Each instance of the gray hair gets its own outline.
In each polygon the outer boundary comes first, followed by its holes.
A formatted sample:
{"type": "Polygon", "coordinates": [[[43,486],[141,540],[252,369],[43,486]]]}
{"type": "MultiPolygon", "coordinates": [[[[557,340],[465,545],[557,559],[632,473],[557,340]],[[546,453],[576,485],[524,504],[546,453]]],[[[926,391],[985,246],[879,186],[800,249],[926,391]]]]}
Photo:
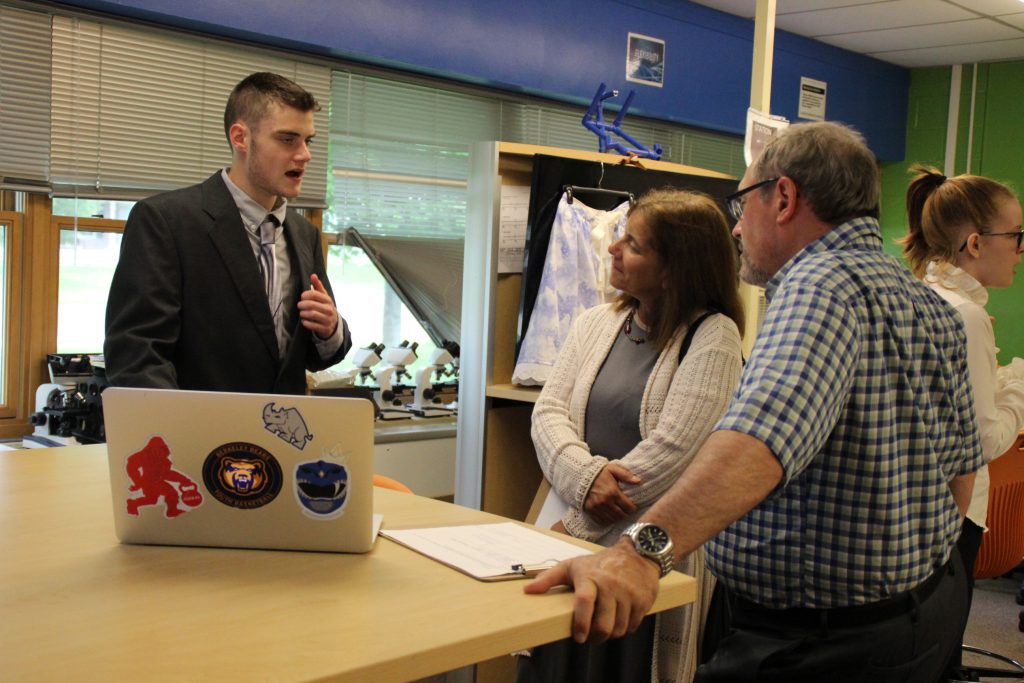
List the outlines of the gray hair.
{"type": "Polygon", "coordinates": [[[876,160],[860,133],[842,124],[827,122],[795,124],[782,131],[770,141],[752,167],[758,181],[785,175],[794,181],[817,217],[823,222],[834,225],[862,216],[879,217],[880,175],[876,160]]]}

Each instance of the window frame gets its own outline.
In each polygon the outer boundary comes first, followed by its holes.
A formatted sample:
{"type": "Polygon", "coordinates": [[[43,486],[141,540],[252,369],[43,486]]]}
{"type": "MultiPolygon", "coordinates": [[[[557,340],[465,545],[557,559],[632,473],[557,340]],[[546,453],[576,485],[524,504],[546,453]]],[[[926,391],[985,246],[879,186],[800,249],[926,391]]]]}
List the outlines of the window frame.
{"type": "Polygon", "coordinates": [[[52,312],[52,328],[54,332],[51,348],[56,350],[59,337],[60,267],[60,244],[61,230],[85,230],[91,232],[123,233],[126,224],[126,220],[56,215],[52,215],[50,221],[54,247],[52,255],[52,271],[54,279],[53,305],[52,312]]]}
{"type": "Polygon", "coordinates": [[[19,212],[0,211],[0,224],[4,225],[7,232],[5,299],[6,318],[0,322],[0,334],[3,334],[6,353],[4,359],[4,381],[3,392],[4,400],[0,402],[0,420],[6,421],[18,418],[18,407],[22,400],[22,381],[23,373],[19,372],[22,360],[21,347],[22,329],[24,324],[23,315],[22,288],[14,285],[22,282],[21,276],[24,257],[22,240],[24,227],[24,216],[19,212]]]}

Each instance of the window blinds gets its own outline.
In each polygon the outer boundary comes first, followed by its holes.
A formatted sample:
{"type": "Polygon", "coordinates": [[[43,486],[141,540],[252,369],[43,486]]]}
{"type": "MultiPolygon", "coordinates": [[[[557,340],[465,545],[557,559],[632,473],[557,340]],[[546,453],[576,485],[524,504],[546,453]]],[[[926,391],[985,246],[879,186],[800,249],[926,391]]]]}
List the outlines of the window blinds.
{"type": "Polygon", "coordinates": [[[337,71],[333,74],[331,126],[331,151],[333,183],[333,202],[327,220],[338,233],[355,226],[362,235],[408,236],[461,239],[464,232],[466,183],[469,163],[469,144],[475,140],[497,139],[498,104],[494,100],[412,83],[337,71]]]}
{"type": "MultiPolygon", "coordinates": [[[[468,175],[468,146],[475,141],[498,140],[597,151],[597,137],[580,124],[585,107],[517,101],[496,96],[341,71],[333,72],[331,129],[333,192],[332,211],[327,218],[331,229],[339,232],[354,226],[364,235],[402,235],[444,238],[459,237],[464,233],[465,184],[468,175]]],[[[657,142],[663,146],[665,160],[741,176],[745,169],[742,139],[628,116],[623,127],[636,139],[649,146],[657,142]]]]}
{"type": "Polygon", "coordinates": [[[50,15],[41,13],[26,11],[0,6],[0,189],[48,191],[50,146],[50,15]]]}
{"type": "MultiPolygon", "coordinates": [[[[314,94],[324,108],[314,116],[321,140],[328,138],[328,107],[330,100],[330,69],[219,41],[80,18],[54,16],[53,27],[51,179],[55,192],[132,199],[197,183],[231,162],[230,149],[223,133],[223,111],[229,93],[238,81],[256,71],[274,71],[295,81],[314,94]]],[[[313,147],[313,160],[308,166],[300,197],[292,201],[295,206],[324,207],[327,175],[326,143],[313,147]]]]}
{"type": "MultiPolygon", "coordinates": [[[[498,140],[596,151],[598,138],[580,124],[585,107],[520,101],[494,95],[336,70],[332,75],[331,162],[333,196],[325,220],[325,229],[348,234],[349,228],[358,231],[357,245],[373,250],[373,259],[417,311],[430,333],[443,339],[458,339],[461,303],[462,241],[465,231],[465,215],[470,144],[477,141],[498,140]]],[[[742,140],[645,120],[626,118],[626,129],[638,140],[649,145],[658,142],[664,146],[664,159],[739,175],[744,172],[742,140]]]]}

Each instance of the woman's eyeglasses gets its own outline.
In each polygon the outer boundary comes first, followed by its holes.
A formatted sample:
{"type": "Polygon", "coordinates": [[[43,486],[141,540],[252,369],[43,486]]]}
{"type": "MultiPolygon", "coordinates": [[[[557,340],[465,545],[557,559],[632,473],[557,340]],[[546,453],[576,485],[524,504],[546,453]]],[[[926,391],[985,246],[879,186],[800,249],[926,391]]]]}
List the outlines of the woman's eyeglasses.
{"type": "MultiPolygon", "coordinates": [[[[992,236],[1014,236],[1016,239],[1016,248],[1019,252],[1021,248],[1022,242],[1024,239],[1024,230],[1019,225],[1017,231],[993,233],[979,233],[979,237],[992,236]]],[[[968,242],[966,239],[965,241],[958,251],[962,252],[966,247],[968,242]]]]}

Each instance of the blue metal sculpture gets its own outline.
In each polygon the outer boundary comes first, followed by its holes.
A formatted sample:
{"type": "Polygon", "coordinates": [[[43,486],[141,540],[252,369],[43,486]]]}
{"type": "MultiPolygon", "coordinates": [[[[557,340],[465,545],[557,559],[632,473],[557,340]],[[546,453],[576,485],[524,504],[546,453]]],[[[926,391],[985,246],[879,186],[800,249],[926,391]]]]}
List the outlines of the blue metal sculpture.
{"type": "Polygon", "coordinates": [[[600,152],[613,151],[628,157],[640,157],[656,160],[660,159],[663,151],[661,145],[655,143],[652,150],[647,148],[621,129],[621,123],[631,104],[636,92],[631,90],[618,114],[612,123],[605,122],[603,115],[603,100],[618,96],[618,90],[607,90],[605,83],[601,83],[589,107],[582,120],[582,125],[598,136],[600,152]],[[611,134],[615,134],[634,146],[629,147],[614,139],[611,134]]]}

